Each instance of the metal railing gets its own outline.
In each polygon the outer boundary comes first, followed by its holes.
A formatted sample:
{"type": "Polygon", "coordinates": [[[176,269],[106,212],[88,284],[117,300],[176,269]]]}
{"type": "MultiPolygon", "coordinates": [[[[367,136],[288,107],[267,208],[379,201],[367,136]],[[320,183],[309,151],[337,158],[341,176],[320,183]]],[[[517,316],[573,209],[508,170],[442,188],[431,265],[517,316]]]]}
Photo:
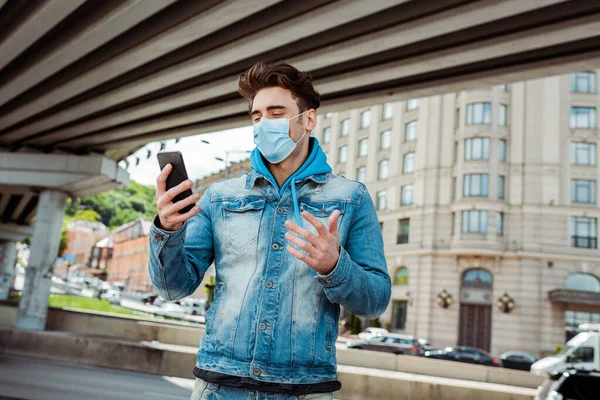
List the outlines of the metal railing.
{"type": "Polygon", "coordinates": [[[597,237],[581,236],[572,236],[571,239],[571,247],[582,248],[596,249],[598,248],[598,244],[597,237]]]}

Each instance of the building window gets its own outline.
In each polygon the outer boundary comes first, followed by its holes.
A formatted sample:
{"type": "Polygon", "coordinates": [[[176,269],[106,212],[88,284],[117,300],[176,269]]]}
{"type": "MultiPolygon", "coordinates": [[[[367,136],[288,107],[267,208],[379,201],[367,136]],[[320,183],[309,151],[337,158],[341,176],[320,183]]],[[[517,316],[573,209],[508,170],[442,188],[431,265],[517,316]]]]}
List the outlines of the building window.
{"type": "Polygon", "coordinates": [[[467,105],[466,122],[467,125],[484,124],[491,124],[491,102],[484,102],[482,103],[472,103],[467,105]]]}
{"type": "Polygon", "coordinates": [[[405,141],[411,141],[416,139],[417,138],[418,130],[418,121],[412,121],[406,124],[405,125],[405,135],[404,137],[405,141]]]}
{"type": "Polygon", "coordinates": [[[465,140],[465,154],[464,156],[465,160],[485,160],[489,159],[490,139],[488,138],[469,138],[465,140]]]}
{"type": "Polygon", "coordinates": [[[400,219],[398,225],[398,229],[397,244],[404,244],[409,243],[410,220],[409,218],[408,218],[404,219],[400,219]]]}
{"type": "Polygon", "coordinates": [[[570,150],[571,150],[571,164],[573,165],[596,166],[596,143],[572,142],[570,150]]]}
{"type": "Polygon", "coordinates": [[[507,92],[508,90],[508,85],[506,84],[501,84],[496,87],[501,91],[507,92]]]}
{"type": "Polygon", "coordinates": [[[376,193],[377,201],[377,209],[378,211],[382,211],[387,209],[387,191],[383,190],[385,191],[380,191],[376,193]]]}
{"type": "Polygon", "coordinates": [[[349,135],[350,127],[350,119],[345,119],[341,121],[341,125],[340,136],[344,137],[349,135]]]}
{"type": "Polygon", "coordinates": [[[593,275],[584,273],[571,273],[566,279],[565,284],[565,288],[569,290],[591,292],[600,293],[600,280],[593,275]]]}
{"type": "Polygon", "coordinates": [[[360,120],[360,128],[366,128],[370,126],[371,120],[371,112],[370,110],[366,110],[361,113],[360,120]]]}
{"type": "Polygon", "coordinates": [[[407,301],[393,301],[392,320],[392,330],[404,330],[406,325],[407,309],[408,305],[407,301]]]}
{"type": "Polygon", "coordinates": [[[356,172],[356,180],[364,184],[366,181],[366,167],[362,166],[364,167],[359,167],[356,172]]]}
{"type": "Polygon", "coordinates": [[[571,231],[571,247],[597,249],[597,218],[577,217],[571,217],[570,229],[571,231]]]}
{"type": "Polygon", "coordinates": [[[572,179],[571,182],[571,201],[575,203],[583,203],[596,204],[596,180],[582,180],[572,179]]]}
{"type": "Polygon", "coordinates": [[[385,159],[380,161],[378,167],[378,180],[381,180],[388,179],[389,175],[389,160],[385,159]]]}
{"type": "Polygon", "coordinates": [[[343,163],[347,162],[348,145],[342,145],[338,150],[338,163],[343,163]]]}
{"type": "Polygon", "coordinates": [[[409,272],[407,268],[405,267],[399,267],[394,275],[394,285],[408,285],[409,283],[409,272]]]}
{"type": "Polygon", "coordinates": [[[507,105],[503,104],[500,104],[499,107],[498,122],[499,126],[506,126],[507,124],[507,112],[508,108],[507,105]]]}
{"type": "Polygon", "coordinates": [[[499,161],[504,162],[506,162],[506,140],[502,139],[500,139],[499,142],[499,161]]]}
{"type": "Polygon", "coordinates": [[[368,152],[368,139],[364,138],[366,139],[361,139],[358,144],[358,157],[360,157],[367,156],[368,152]]]}
{"type": "Polygon", "coordinates": [[[576,129],[592,129],[596,128],[596,107],[571,107],[570,123],[570,127],[576,129]]]}
{"type": "Polygon", "coordinates": [[[498,198],[500,199],[504,199],[505,197],[505,177],[501,175],[499,175],[498,178],[498,198]]]}
{"type": "Polygon", "coordinates": [[[323,143],[325,144],[330,143],[331,137],[331,127],[325,127],[323,131],[323,143]]]}
{"type": "Polygon", "coordinates": [[[391,138],[392,132],[391,130],[387,130],[380,133],[380,149],[387,149],[391,148],[391,138]]]}
{"type": "Polygon", "coordinates": [[[463,182],[463,197],[470,197],[481,196],[483,197],[488,196],[488,174],[465,174],[463,182]]]}
{"type": "Polygon", "coordinates": [[[406,102],[406,111],[410,111],[419,108],[419,99],[411,99],[406,102]]]}
{"type": "Polygon", "coordinates": [[[382,120],[387,120],[392,119],[393,115],[393,104],[391,103],[384,103],[382,109],[382,120]]]}
{"type": "Polygon", "coordinates": [[[571,74],[571,93],[596,93],[596,74],[593,72],[580,72],[571,74]]]}
{"type": "Polygon", "coordinates": [[[405,154],[403,160],[403,173],[405,174],[414,172],[415,168],[415,155],[414,151],[409,153],[405,154]]]}
{"type": "Polygon", "coordinates": [[[462,211],[462,233],[487,233],[487,211],[477,210],[470,210],[468,211],[462,211]]]}
{"type": "Polygon", "coordinates": [[[496,215],[496,235],[501,236],[504,234],[504,214],[500,212],[497,212],[496,215]]]}
{"type": "Polygon", "coordinates": [[[332,112],[327,112],[326,114],[325,112],[325,117],[326,119],[330,119],[332,116],[333,115],[332,112]]]}
{"type": "Polygon", "coordinates": [[[412,205],[413,203],[414,192],[414,188],[413,184],[409,184],[404,186],[401,188],[401,205],[404,206],[412,205]]]}

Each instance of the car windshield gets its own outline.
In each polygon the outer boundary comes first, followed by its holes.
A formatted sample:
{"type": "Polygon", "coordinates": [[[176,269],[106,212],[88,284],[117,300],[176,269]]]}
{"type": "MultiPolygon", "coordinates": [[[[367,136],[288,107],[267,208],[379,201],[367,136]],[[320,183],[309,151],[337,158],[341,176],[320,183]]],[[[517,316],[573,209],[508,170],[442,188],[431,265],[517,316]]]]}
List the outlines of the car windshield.
{"type": "Polygon", "coordinates": [[[571,352],[571,350],[575,347],[571,346],[567,346],[567,345],[563,347],[553,355],[557,356],[561,356],[571,352]]]}

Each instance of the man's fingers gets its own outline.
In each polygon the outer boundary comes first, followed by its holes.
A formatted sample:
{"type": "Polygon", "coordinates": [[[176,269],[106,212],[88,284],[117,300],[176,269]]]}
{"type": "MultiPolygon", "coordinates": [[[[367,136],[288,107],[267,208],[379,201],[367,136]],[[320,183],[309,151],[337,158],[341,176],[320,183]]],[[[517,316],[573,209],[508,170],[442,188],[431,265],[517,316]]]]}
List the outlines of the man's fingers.
{"type": "Polygon", "coordinates": [[[194,206],[191,210],[184,214],[178,214],[174,216],[173,216],[168,220],[172,223],[177,223],[186,221],[196,215],[202,209],[198,206],[194,206]]]}
{"type": "Polygon", "coordinates": [[[312,225],[313,225],[320,236],[327,237],[328,232],[324,224],[318,219],[308,212],[304,211],[301,215],[312,225]]]}
{"type": "Polygon", "coordinates": [[[313,245],[306,241],[288,232],[288,233],[285,234],[285,238],[289,241],[295,244],[302,249],[310,253],[314,252],[315,249],[313,245]]]}
{"type": "Polygon", "coordinates": [[[178,185],[172,188],[165,193],[159,200],[158,207],[165,207],[172,203],[174,198],[181,193],[189,189],[193,186],[193,182],[190,180],[185,180],[178,185]]]}
{"type": "Polygon", "coordinates": [[[172,169],[172,165],[171,164],[167,164],[162,170],[158,177],[157,178],[157,186],[156,195],[157,199],[159,199],[163,196],[166,191],[166,180],[172,169]]]}
{"type": "Polygon", "coordinates": [[[314,269],[316,266],[316,262],[313,258],[306,254],[301,252],[294,248],[290,245],[287,246],[287,251],[292,255],[298,259],[306,263],[310,268],[314,269]]]}
{"type": "Polygon", "coordinates": [[[165,214],[169,215],[178,213],[180,210],[188,206],[196,203],[200,198],[200,194],[196,193],[194,194],[167,207],[165,211],[165,214]]]}
{"type": "Polygon", "coordinates": [[[319,241],[317,237],[309,231],[303,228],[302,228],[292,221],[288,220],[287,222],[286,220],[285,226],[291,231],[297,234],[305,239],[314,246],[317,247],[319,246],[319,241]]]}
{"type": "Polygon", "coordinates": [[[330,215],[329,220],[329,232],[333,235],[337,237],[338,235],[338,221],[341,214],[340,210],[336,210],[330,215]]]}

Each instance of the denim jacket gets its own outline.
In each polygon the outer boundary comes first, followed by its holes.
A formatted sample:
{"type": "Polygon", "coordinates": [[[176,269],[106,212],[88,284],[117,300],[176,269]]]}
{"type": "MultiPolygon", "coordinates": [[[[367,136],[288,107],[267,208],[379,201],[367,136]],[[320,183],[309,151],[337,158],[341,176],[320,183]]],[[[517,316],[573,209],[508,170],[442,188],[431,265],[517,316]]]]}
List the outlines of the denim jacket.
{"type": "MultiPolygon", "coordinates": [[[[150,236],[150,258],[149,267],[152,283],[158,294],[167,300],[176,300],[192,294],[199,285],[210,265],[215,261],[216,275],[215,299],[206,315],[206,331],[199,348],[196,366],[201,369],[268,382],[291,384],[317,383],[336,379],[336,344],[340,304],[361,317],[374,318],[386,311],[391,295],[391,283],[384,255],[382,236],[373,202],[364,185],[330,173],[313,175],[295,182],[295,191],[301,210],[307,210],[325,223],[334,209],[342,212],[338,224],[340,247],[339,261],[329,275],[319,275],[287,252],[284,222],[295,217],[290,186],[280,193],[274,180],[253,170],[236,178],[215,183],[203,195],[199,203],[201,211],[176,232],[166,232],[153,224],[150,236]]],[[[304,227],[316,233],[311,224],[304,220],[304,227]]]]}

